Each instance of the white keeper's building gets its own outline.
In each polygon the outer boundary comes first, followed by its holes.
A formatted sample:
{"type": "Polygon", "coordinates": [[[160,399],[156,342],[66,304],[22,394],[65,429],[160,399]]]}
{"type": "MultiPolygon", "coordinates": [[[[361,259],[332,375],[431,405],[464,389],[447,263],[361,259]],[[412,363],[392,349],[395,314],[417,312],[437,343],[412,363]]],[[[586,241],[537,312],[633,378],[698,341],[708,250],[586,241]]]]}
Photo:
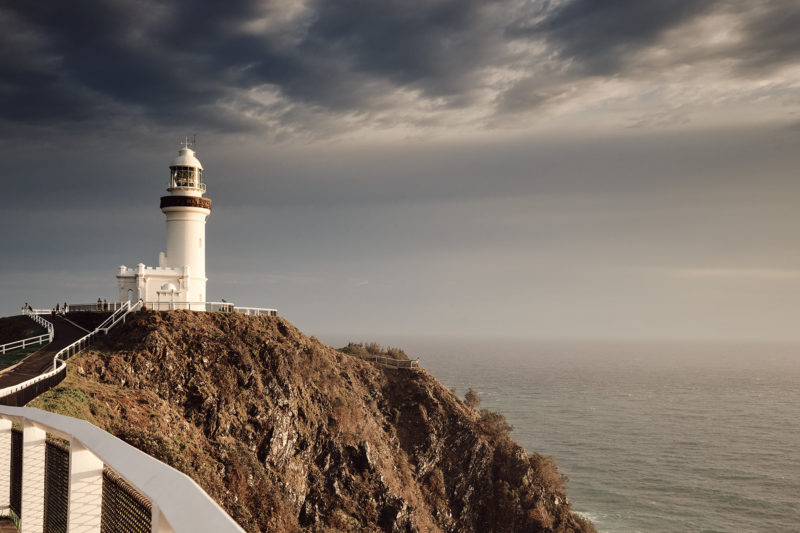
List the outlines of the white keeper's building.
{"type": "Polygon", "coordinates": [[[146,306],[152,308],[191,309],[204,310],[207,296],[206,289],[205,253],[206,249],[205,234],[206,217],[211,213],[212,200],[204,197],[206,186],[202,178],[203,168],[187,141],[170,166],[169,195],[160,197],[160,209],[166,216],[166,251],[158,254],[158,266],[148,267],[141,263],[134,268],[120,266],[117,276],[120,300],[135,302],[142,297],[146,306]]]}

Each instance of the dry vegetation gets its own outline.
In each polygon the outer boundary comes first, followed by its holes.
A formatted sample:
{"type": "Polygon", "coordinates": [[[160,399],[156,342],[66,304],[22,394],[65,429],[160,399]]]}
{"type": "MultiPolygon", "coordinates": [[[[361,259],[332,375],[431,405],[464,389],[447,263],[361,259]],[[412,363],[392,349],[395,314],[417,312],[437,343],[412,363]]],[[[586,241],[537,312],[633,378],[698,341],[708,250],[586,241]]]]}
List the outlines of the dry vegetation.
{"type": "Polygon", "coordinates": [[[385,357],[398,360],[408,360],[410,359],[402,349],[389,346],[385,348],[379,344],[374,342],[364,343],[355,343],[351,342],[346,346],[338,350],[343,353],[360,357],[373,356],[385,357]]]}

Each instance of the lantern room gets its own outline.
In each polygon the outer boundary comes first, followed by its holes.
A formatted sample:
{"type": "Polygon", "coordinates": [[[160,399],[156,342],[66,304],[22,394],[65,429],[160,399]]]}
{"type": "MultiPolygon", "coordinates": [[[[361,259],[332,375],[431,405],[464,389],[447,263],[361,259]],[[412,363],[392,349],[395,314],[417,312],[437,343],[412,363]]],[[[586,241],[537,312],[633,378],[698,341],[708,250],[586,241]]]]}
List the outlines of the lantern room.
{"type": "Polygon", "coordinates": [[[202,194],[207,189],[202,180],[203,167],[195,155],[195,152],[186,145],[181,148],[170,166],[170,185],[167,191],[179,193],[198,193],[202,194]]]}

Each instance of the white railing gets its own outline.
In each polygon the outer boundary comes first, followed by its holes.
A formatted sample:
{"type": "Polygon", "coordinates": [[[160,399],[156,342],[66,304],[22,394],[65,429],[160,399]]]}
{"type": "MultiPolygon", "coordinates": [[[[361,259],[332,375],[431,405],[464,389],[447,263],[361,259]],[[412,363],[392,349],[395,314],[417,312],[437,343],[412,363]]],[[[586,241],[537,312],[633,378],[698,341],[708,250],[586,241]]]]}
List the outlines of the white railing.
{"type": "Polygon", "coordinates": [[[144,307],[151,310],[160,311],[182,310],[199,311],[205,311],[209,310],[207,302],[194,302],[164,301],[161,302],[157,301],[144,302],[144,307]]]}
{"type": "Polygon", "coordinates": [[[48,331],[49,341],[52,342],[54,334],[54,328],[53,324],[49,321],[41,317],[40,315],[45,314],[49,314],[50,311],[40,313],[36,311],[42,311],[40,310],[23,308],[22,313],[23,315],[27,316],[43,327],[48,331]]]}
{"type": "Polygon", "coordinates": [[[124,323],[127,315],[132,312],[140,310],[144,302],[140,299],[135,304],[131,304],[129,300],[125,302],[110,316],[99,325],[96,329],[96,331],[102,331],[107,334],[109,330],[119,323],[120,321],[124,323]]]}
{"type": "Polygon", "coordinates": [[[42,335],[0,345],[0,353],[5,354],[6,352],[29,346],[46,342],[50,342],[51,338],[50,332],[42,335]]]}
{"type": "Polygon", "coordinates": [[[213,312],[233,312],[234,308],[234,304],[227,302],[206,302],[206,311],[213,312]]]}
{"type": "Polygon", "coordinates": [[[245,307],[234,307],[233,310],[234,312],[254,316],[278,316],[278,313],[276,309],[261,308],[245,307]]]}
{"type": "Polygon", "coordinates": [[[132,306],[129,302],[125,302],[126,306],[113,314],[102,324],[93,331],[57,352],[53,359],[53,369],[21,383],[0,389],[0,399],[21,391],[38,383],[52,377],[65,370],[66,366],[66,359],[86,348],[90,345],[95,336],[101,333],[107,334],[110,329],[117,324],[124,321],[127,314],[140,308],[142,303],[141,300],[132,306]],[[109,319],[115,319],[109,324],[109,319]]]}
{"type": "Polygon", "coordinates": [[[68,312],[89,311],[116,311],[128,302],[95,302],[93,303],[67,304],[68,312]]]}
{"type": "Polygon", "coordinates": [[[404,360],[367,354],[364,355],[360,354],[350,354],[361,359],[375,362],[380,365],[393,368],[406,368],[408,369],[419,368],[419,359],[409,360],[404,360]]]}
{"type": "Polygon", "coordinates": [[[231,312],[240,313],[253,316],[278,316],[278,310],[267,308],[243,307],[237,306],[233,303],[225,302],[154,302],[144,302],[143,306],[148,309],[158,311],[185,310],[211,312],[231,312]]]}
{"type": "MultiPolygon", "coordinates": [[[[59,362],[65,364],[65,360],[89,346],[94,337],[101,333],[107,334],[109,330],[119,323],[124,322],[127,315],[139,309],[143,303],[140,299],[136,304],[132,305],[128,301],[110,316],[93,331],[61,350],[54,356],[52,373],[56,372],[60,369],[59,362]]],[[[0,397],[2,397],[2,391],[0,391],[0,397]]]]}
{"type": "Polygon", "coordinates": [[[0,509],[9,510],[11,505],[12,421],[22,425],[22,507],[21,511],[22,531],[43,531],[45,506],[45,463],[46,437],[48,433],[69,441],[69,469],[67,487],[68,505],[67,530],[71,532],[99,532],[102,526],[103,488],[103,469],[107,466],[151,501],[151,532],[162,533],[244,532],[242,528],[188,476],[159,461],[88,422],[32,408],[0,406],[0,509]]]}

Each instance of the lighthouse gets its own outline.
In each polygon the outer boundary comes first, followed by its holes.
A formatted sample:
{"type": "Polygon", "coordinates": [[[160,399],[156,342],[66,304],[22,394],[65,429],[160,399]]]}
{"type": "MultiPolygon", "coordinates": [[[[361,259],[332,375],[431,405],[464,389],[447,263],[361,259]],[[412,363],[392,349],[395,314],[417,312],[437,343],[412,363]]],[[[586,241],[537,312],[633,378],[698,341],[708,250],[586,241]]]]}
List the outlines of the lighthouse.
{"type": "Polygon", "coordinates": [[[141,263],[135,268],[120,266],[117,276],[120,297],[120,301],[143,299],[148,307],[156,309],[182,309],[205,310],[207,280],[205,266],[206,241],[205,236],[206,219],[211,212],[212,199],[204,197],[206,186],[203,180],[203,168],[188,140],[183,143],[178,155],[171,163],[167,190],[169,194],[160,198],[160,208],[166,217],[166,252],[159,252],[157,267],[148,267],[141,263]]]}

